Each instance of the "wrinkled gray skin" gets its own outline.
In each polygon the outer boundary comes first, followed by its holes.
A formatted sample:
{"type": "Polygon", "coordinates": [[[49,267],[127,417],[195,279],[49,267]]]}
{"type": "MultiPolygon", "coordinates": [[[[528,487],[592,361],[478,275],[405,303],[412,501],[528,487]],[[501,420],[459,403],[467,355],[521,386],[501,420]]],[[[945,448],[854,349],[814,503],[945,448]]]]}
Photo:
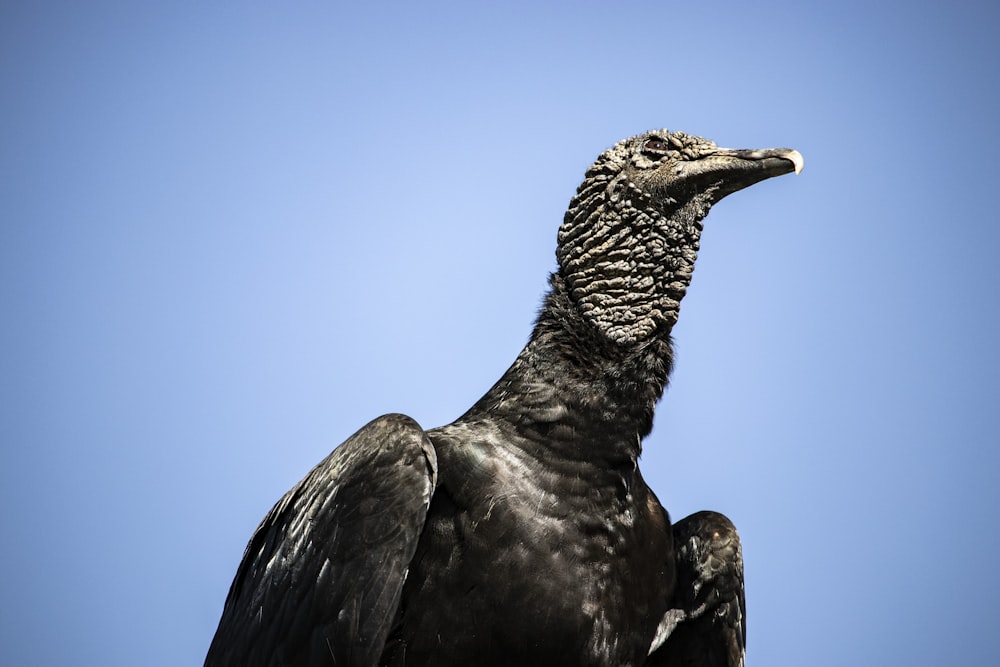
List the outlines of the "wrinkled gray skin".
{"type": "Polygon", "coordinates": [[[558,268],[528,344],[494,387],[453,424],[426,431],[405,415],[385,415],[362,428],[322,462],[270,511],[247,547],[205,664],[210,665],[544,665],[548,666],[743,665],[745,640],[743,568],[739,539],[731,522],[719,513],[701,512],[673,524],[643,479],[636,463],[673,364],[670,335],[694,268],[704,216],[720,198],[766,178],[802,169],[801,155],[791,150],[731,151],[690,135],[662,130],[626,139],[602,154],[587,172],[559,231],[558,268]]]}

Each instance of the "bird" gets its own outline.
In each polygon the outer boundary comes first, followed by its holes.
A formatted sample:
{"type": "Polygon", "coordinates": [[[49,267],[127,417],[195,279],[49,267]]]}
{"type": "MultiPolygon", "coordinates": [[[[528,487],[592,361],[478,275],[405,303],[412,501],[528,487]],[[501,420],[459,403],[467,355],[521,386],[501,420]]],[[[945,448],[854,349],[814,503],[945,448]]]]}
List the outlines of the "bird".
{"type": "Polygon", "coordinates": [[[573,196],[558,231],[554,271],[527,344],[492,388],[452,423],[426,430],[408,415],[388,414],[372,420],[337,447],[274,505],[250,539],[231,586],[204,665],[331,665],[351,667],[449,665],[595,666],[744,665],[746,640],[742,547],[734,524],[720,512],[702,511],[674,523],[642,476],[637,462],[673,366],[672,330],[691,280],[706,214],[722,198],[765,179],[802,170],[804,158],[792,148],[727,150],[700,136],[656,129],[621,141],[599,155],[573,196]]]}

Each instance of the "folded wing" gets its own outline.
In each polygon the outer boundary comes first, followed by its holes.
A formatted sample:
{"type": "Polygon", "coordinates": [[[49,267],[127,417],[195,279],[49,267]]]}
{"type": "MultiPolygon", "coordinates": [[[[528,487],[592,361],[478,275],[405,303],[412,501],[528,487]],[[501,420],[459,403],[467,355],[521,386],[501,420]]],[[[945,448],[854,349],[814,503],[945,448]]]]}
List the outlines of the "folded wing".
{"type": "Polygon", "coordinates": [[[251,539],[230,590],[218,629],[206,659],[206,665],[309,665],[368,666],[376,665],[397,613],[403,584],[423,526],[437,475],[436,453],[424,430],[413,420],[403,415],[387,415],[370,422],[333,451],[271,509],[251,539]]]}

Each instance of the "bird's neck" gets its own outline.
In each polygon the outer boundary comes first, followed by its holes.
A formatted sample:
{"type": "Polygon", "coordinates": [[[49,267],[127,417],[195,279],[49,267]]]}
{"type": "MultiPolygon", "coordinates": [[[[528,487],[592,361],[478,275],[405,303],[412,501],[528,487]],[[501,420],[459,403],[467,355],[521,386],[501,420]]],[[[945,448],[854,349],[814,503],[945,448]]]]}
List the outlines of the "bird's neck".
{"type": "Polygon", "coordinates": [[[555,273],[550,280],[551,286],[529,342],[505,374],[482,399],[459,420],[466,422],[484,420],[500,423],[502,428],[560,451],[564,455],[592,458],[602,454],[610,460],[637,458],[641,439],[651,431],[655,405],[665,389],[672,364],[672,354],[669,336],[655,337],[640,345],[624,346],[609,339],[581,314],[578,305],[572,301],[563,277],[555,273]],[[588,433],[588,441],[582,442],[576,434],[588,433]]]}
{"type": "Polygon", "coordinates": [[[584,317],[612,341],[629,348],[641,347],[648,340],[667,337],[678,318],[680,305],[691,280],[699,246],[703,219],[711,208],[712,192],[707,191],[679,202],[666,197],[655,201],[622,172],[606,183],[596,179],[589,179],[572,200],[559,232],[557,257],[568,293],[584,317]]]}

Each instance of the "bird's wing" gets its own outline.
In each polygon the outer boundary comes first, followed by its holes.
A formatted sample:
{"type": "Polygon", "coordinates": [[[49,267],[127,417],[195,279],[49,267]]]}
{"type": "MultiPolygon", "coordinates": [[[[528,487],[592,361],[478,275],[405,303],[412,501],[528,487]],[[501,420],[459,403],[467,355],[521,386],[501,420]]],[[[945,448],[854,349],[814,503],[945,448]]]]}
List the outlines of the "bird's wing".
{"type": "Polygon", "coordinates": [[[651,667],[671,665],[701,665],[707,667],[743,667],[746,641],[745,608],[742,550],[736,529],[727,517],[714,512],[698,512],[676,523],[673,528],[677,573],[677,586],[672,605],[663,618],[652,645],[647,665],[651,667]]]}
{"type": "Polygon", "coordinates": [[[304,665],[375,666],[396,616],[404,580],[419,539],[436,482],[437,466],[433,444],[417,423],[404,415],[387,415],[370,422],[333,451],[273,507],[250,540],[230,591],[205,665],[304,665]]]}

